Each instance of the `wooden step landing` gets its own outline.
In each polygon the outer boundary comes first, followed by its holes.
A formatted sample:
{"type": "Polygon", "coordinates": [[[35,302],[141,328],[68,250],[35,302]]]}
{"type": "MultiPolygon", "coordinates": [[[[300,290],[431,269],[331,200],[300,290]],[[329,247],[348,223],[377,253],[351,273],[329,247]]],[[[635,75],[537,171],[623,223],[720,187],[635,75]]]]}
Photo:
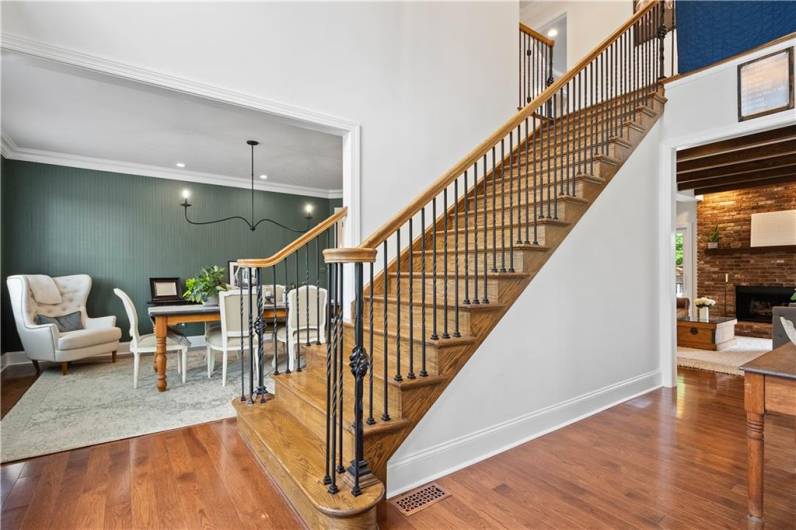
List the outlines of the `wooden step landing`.
{"type": "Polygon", "coordinates": [[[259,463],[280,489],[285,497],[304,520],[310,528],[346,529],[355,528],[377,528],[376,506],[384,498],[385,490],[384,484],[380,481],[363,489],[361,495],[354,498],[341,473],[337,476],[339,492],[333,495],[329,493],[322,480],[325,472],[324,442],[280,406],[276,399],[263,404],[250,406],[235,399],[232,403],[237,413],[239,432],[259,463]]]}

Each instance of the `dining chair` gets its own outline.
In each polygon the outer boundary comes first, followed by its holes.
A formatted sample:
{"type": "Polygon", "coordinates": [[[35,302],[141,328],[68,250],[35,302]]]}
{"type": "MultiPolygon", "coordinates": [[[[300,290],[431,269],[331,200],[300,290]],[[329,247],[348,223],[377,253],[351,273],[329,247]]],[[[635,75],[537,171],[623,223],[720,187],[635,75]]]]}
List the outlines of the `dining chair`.
{"type": "MultiPolygon", "coordinates": [[[[139,335],[138,316],[133,300],[122,289],[114,288],[114,294],[122,300],[130,325],[129,333],[131,337],[130,350],[134,357],[133,387],[137,389],[140,364],[140,354],[145,353],[156,353],[156,340],[154,334],[139,335]]],[[[184,383],[186,382],[187,366],[187,354],[190,344],[187,338],[169,331],[166,340],[166,352],[175,351],[179,352],[177,359],[177,369],[184,383]]]]}
{"type": "Polygon", "coordinates": [[[215,367],[215,351],[222,351],[222,386],[226,386],[228,358],[231,351],[240,354],[241,348],[241,337],[244,337],[243,344],[243,349],[248,351],[248,324],[252,301],[247,292],[241,297],[239,290],[219,292],[220,326],[208,329],[206,335],[207,361],[207,368],[208,378],[212,377],[215,367]],[[241,318],[241,298],[243,298],[243,318],[241,318]]]}
{"type": "Polygon", "coordinates": [[[296,359],[295,352],[295,345],[300,341],[304,343],[325,343],[327,290],[312,285],[290,290],[287,294],[287,319],[286,326],[279,327],[276,332],[277,341],[287,344],[288,358],[288,365],[291,371],[295,370],[296,359]]]}

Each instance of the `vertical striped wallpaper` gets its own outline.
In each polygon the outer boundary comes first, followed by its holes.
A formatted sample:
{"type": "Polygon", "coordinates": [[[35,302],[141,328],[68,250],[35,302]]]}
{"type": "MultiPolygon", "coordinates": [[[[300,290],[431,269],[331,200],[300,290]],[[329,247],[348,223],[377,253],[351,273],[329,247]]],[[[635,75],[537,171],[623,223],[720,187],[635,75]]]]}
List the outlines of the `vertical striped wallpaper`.
{"type": "MultiPolygon", "coordinates": [[[[151,325],[145,313],[149,294],[149,277],[178,276],[182,280],[197,273],[201,267],[216,264],[226,268],[227,261],[235,258],[268,256],[293,239],[297,235],[269,223],[262,223],[254,233],[240,221],[194,227],[184,221],[181,194],[183,187],[191,189],[191,219],[203,220],[236,215],[250,216],[249,190],[2,159],[1,219],[2,223],[2,352],[21,350],[11,313],[5,281],[7,275],[40,273],[55,276],[82,273],[92,275],[93,285],[87,308],[90,316],[117,315],[118,324],[127,338],[128,324],[121,302],[112,292],[116,286],[128,292],[137,306],[142,334],[151,332],[151,325]]],[[[303,207],[308,201],[315,205],[315,223],[330,214],[330,200],[295,195],[257,191],[255,198],[255,218],[268,217],[291,227],[306,228],[307,222],[303,217],[303,207]]],[[[290,270],[290,281],[296,273],[290,270]]]]}

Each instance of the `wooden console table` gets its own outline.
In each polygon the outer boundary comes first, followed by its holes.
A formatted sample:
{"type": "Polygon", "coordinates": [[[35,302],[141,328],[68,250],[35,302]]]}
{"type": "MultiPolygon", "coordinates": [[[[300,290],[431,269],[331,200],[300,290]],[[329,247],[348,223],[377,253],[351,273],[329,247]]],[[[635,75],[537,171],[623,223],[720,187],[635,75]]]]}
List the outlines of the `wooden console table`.
{"type": "Polygon", "coordinates": [[[682,319],[677,321],[677,342],[678,346],[688,347],[707,350],[725,350],[735,344],[735,327],[737,319],[729,317],[711,317],[708,322],[689,319],[682,319]]]}
{"type": "MultiPolygon", "coordinates": [[[[148,314],[154,322],[154,331],[156,339],[156,352],[154,357],[155,369],[157,373],[157,389],[162,392],[167,389],[166,368],[166,339],[169,326],[186,323],[193,323],[216,322],[220,321],[220,308],[216,305],[190,304],[188,305],[154,306],[148,308],[148,314]]],[[[267,321],[275,317],[279,320],[284,320],[288,314],[285,304],[266,304],[262,314],[267,321]]]]}
{"type": "Polygon", "coordinates": [[[763,516],[764,415],[769,412],[796,416],[796,345],[788,343],[740,367],[744,372],[745,403],[747,434],[748,516],[754,520],[761,520],[763,516]]]}

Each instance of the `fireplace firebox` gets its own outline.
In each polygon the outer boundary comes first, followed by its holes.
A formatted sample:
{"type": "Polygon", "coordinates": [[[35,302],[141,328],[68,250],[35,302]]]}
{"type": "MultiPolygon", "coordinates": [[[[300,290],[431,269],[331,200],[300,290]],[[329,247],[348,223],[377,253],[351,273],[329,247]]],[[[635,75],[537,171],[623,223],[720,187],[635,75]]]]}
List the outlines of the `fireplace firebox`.
{"type": "Polygon", "coordinates": [[[794,287],[749,286],[736,286],[736,318],[742,321],[765,322],[772,323],[773,306],[787,306],[794,291],[794,287]]]}

